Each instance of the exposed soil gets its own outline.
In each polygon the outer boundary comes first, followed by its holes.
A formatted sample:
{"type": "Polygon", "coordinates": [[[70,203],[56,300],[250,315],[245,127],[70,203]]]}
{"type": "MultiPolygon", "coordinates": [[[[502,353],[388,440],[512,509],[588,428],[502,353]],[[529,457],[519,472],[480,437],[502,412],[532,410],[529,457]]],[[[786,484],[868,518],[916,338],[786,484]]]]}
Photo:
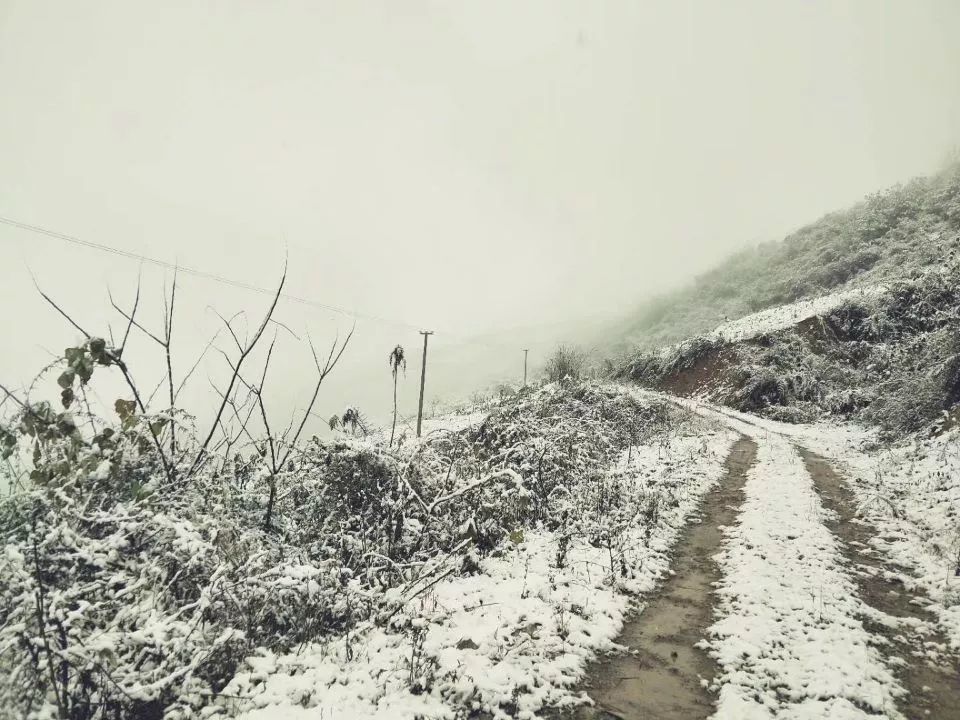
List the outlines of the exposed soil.
{"type": "Polygon", "coordinates": [[[909,719],[934,718],[941,720],[960,720],[960,669],[955,658],[945,654],[946,640],[937,632],[934,616],[923,608],[929,603],[920,589],[907,589],[900,578],[904,573],[903,568],[896,568],[870,549],[870,540],[878,534],[874,528],[856,516],[856,498],[825,459],[802,448],[798,448],[819,493],[824,507],[836,513],[836,518],[825,523],[843,543],[843,552],[857,585],[861,599],[872,608],[893,617],[906,620],[907,624],[895,628],[866,618],[865,626],[888,642],[883,649],[884,654],[897,656],[902,662],[897,670],[898,678],[908,693],[900,702],[900,711],[909,719]],[[920,625],[915,630],[909,623],[920,620],[920,625]]]}
{"type": "Polygon", "coordinates": [[[805,341],[813,354],[821,355],[826,353],[830,347],[836,344],[838,340],[830,327],[821,316],[814,316],[797,323],[794,330],[805,341]]]}
{"type": "Polygon", "coordinates": [[[707,351],[695,360],[691,367],[668,376],[661,381],[659,389],[680,396],[689,397],[707,391],[713,391],[719,389],[728,379],[728,370],[736,364],[736,354],[730,347],[718,346],[707,351]]]}
{"type": "Polygon", "coordinates": [[[618,642],[632,650],[632,654],[607,657],[596,662],[588,671],[585,689],[595,703],[594,707],[580,707],[574,715],[578,718],[621,718],[625,720],[692,720],[709,717],[714,711],[714,698],[700,680],[710,681],[717,668],[705,652],[695,647],[713,620],[713,584],[721,579],[719,569],[712,558],[718,551],[723,538],[721,527],[733,524],[744,497],[743,489],[748,468],[756,461],[757,445],[744,437],[734,445],[725,463],[726,473],[719,486],[706,496],[700,512],[700,522],[690,524],[675,547],[673,572],[650,597],[643,611],[626,624],[618,642]]]}
{"type": "Polygon", "coordinates": [[[735,347],[758,348],[770,345],[770,340],[763,339],[769,335],[782,335],[794,332],[815,355],[825,355],[840,342],[835,333],[821,316],[814,316],[798,322],[793,327],[711,348],[695,359],[690,367],[665,376],[657,385],[657,389],[683,397],[691,397],[705,394],[714,398],[716,402],[724,403],[723,396],[728,395],[737,388],[737,368],[742,360],[735,347]]]}

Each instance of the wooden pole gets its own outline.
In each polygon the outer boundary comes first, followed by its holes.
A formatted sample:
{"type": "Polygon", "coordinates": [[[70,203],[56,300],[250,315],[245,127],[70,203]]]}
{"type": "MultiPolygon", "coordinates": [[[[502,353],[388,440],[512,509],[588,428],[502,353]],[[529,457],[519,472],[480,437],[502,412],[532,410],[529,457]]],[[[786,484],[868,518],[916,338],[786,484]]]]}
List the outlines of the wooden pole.
{"type": "Polygon", "coordinates": [[[424,396],[427,349],[428,337],[434,333],[431,331],[420,331],[420,334],[424,336],[421,373],[421,379],[417,425],[417,437],[421,437],[424,396]]]}
{"type": "Polygon", "coordinates": [[[523,349],[524,355],[524,369],[523,386],[526,387],[527,383],[527,377],[528,355],[529,349],[523,349]]]}

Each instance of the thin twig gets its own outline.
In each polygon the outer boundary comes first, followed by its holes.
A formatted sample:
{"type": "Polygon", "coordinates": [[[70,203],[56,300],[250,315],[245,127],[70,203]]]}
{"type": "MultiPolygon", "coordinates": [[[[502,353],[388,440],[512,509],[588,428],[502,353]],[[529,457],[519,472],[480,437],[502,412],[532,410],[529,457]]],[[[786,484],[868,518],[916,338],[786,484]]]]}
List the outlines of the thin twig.
{"type": "Polygon", "coordinates": [[[287,267],[285,262],[282,278],[264,319],[253,338],[241,353],[229,382],[226,392],[209,431],[198,452],[187,474],[190,476],[195,472],[206,453],[217,427],[219,421],[227,405],[227,400],[237,380],[241,366],[253,350],[263,334],[276,307],[286,280],[287,267]]]}
{"type": "Polygon", "coordinates": [[[334,357],[338,339],[335,338],[323,368],[321,369],[314,345],[310,339],[310,346],[319,375],[310,402],[281,462],[280,467],[284,466],[299,438],[316,402],[322,382],[336,366],[349,343],[356,328],[355,323],[334,357]]]}

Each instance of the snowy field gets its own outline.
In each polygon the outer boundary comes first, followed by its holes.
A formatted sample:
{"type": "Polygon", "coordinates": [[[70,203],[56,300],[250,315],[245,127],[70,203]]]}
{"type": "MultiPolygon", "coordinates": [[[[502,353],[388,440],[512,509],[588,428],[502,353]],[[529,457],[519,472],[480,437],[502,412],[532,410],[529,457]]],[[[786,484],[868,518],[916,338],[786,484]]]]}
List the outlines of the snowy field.
{"type": "MultiPolygon", "coordinates": [[[[955,512],[960,505],[960,459],[956,432],[880,454],[870,450],[873,434],[853,427],[787,425],[688,400],[676,400],[703,417],[662,443],[644,445],[625,454],[604,477],[652,501],[649,516],[629,518],[613,548],[543,530],[517,534],[508,547],[481,561],[477,574],[456,576],[437,568],[441,580],[396,600],[402,609],[384,623],[367,622],[348,635],[279,656],[266,653],[250,658],[211,710],[250,720],[336,718],[458,718],[474,710],[499,718],[536,718],[542,709],[591,702],[578,688],[590,660],[617,649],[616,641],[628,612],[642,610],[642,598],[670,568],[670,549],[703,495],[722,475],[724,458],[739,433],[754,439],[758,446],[757,463],[747,472],[746,500],[716,556],[724,577],[717,589],[716,620],[700,645],[717,661],[719,670],[710,687],[717,695],[716,718],[722,720],[902,717],[895,704],[906,692],[895,677],[897,660],[882,653],[882,642],[865,627],[864,618],[879,618],[859,597],[835,538],[824,523],[829,517],[796,448],[801,445],[834,460],[849,479],[865,517],[879,529],[874,548],[911,572],[911,581],[925,591],[951,645],[960,649],[960,580],[953,577],[959,545],[955,512]]],[[[652,400],[663,396],[638,390],[637,395],[652,400]]]]}
{"type": "MultiPolygon", "coordinates": [[[[530,389],[484,413],[437,419],[424,438],[385,452],[382,437],[340,433],[332,444],[313,443],[296,471],[277,480],[277,532],[261,532],[264,477],[246,468],[204,479],[208,490],[183,497],[139,492],[127,503],[93,510],[74,504],[75,487],[112,487],[112,463],[93,450],[64,484],[71,492],[32,491],[32,500],[55,508],[44,515],[45,529],[8,546],[0,561],[17,612],[0,630],[12,676],[23,677],[43,666],[10,651],[32,632],[41,587],[46,610],[68,633],[71,664],[115,662],[111,684],[146,706],[162,691],[179,698],[164,717],[319,720],[330,718],[530,718],[590,703],[585,682],[589,663],[614,651],[628,617],[644,623],[644,599],[671,570],[673,547],[709,489],[724,475],[731,446],[744,435],[756,445],[756,463],[738,472],[745,494],[715,551],[720,580],[692,600],[707,609],[698,644],[717,664],[701,676],[720,720],[901,717],[902,704],[918,691],[903,674],[904,665],[960,650],[960,581],[958,577],[960,484],[959,429],[880,452],[874,434],[849,425],[786,425],[692,400],[620,386],[588,383],[530,389]],[[837,536],[834,512],[804,449],[823,455],[852,488],[881,572],[901,581],[905,598],[927,606],[934,615],[915,624],[867,604],[845,540],[837,536]],[[876,625],[905,636],[932,635],[903,654],[876,625]],[[57,573],[37,575],[39,548],[59,564],[57,573]],[[86,583],[69,582],[81,556],[86,583]],[[173,591],[192,593],[185,605],[173,591]]],[[[25,718],[57,717],[55,704],[37,702],[25,718]]],[[[66,688],[79,693],[85,680],[75,673],[66,688]]]]}

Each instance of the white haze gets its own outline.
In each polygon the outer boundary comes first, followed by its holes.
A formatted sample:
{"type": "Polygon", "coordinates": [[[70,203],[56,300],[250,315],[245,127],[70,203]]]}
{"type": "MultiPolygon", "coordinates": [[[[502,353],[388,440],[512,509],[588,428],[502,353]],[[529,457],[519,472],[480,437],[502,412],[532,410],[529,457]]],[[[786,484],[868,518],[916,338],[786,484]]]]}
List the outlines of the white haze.
{"type": "MultiPolygon", "coordinates": [[[[452,398],[498,378],[521,377],[523,347],[532,347],[535,368],[554,339],[590,337],[590,326],[626,315],[652,295],[676,286],[738,248],[773,238],[869,192],[932,169],[957,141],[960,124],[960,4],[953,2],[462,2],[0,2],[0,215],[256,285],[272,286],[289,256],[289,293],[390,321],[359,321],[355,341],[320,399],[322,417],[355,402],[381,420],[392,388],[385,358],[396,342],[407,347],[410,364],[400,392],[404,413],[415,409],[421,327],[434,328],[427,398],[452,398]],[[462,343],[476,334],[487,337],[485,345],[462,343]]],[[[101,334],[110,319],[106,287],[130,302],[138,271],[136,263],[0,224],[1,381],[19,389],[77,334],[35,294],[30,272],[84,325],[101,334]]],[[[269,298],[182,275],[175,362],[183,372],[219,324],[211,306],[226,315],[247,309],[254,324],[269,298]]],[[[309,352],[284,332],[269,384],[278,415],[302,404],[312,379],[309,352]]],[[[325,343],[351,326],[344,316],[283,302],[278,316],[295,332],[325,343]]],[[[190,405],[202,416],[224,365],[211,355],[188,392],[190,405]]],[[[164,273],[144,266],[145,319],[158,325],[164,273]]],[[[148,341],[136,340],[142,384],[152,386],[161,371],[148,341]]]]}

